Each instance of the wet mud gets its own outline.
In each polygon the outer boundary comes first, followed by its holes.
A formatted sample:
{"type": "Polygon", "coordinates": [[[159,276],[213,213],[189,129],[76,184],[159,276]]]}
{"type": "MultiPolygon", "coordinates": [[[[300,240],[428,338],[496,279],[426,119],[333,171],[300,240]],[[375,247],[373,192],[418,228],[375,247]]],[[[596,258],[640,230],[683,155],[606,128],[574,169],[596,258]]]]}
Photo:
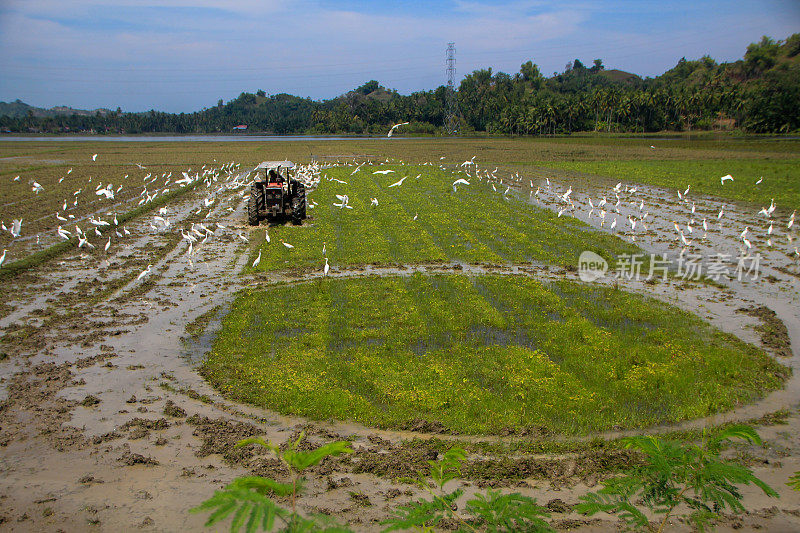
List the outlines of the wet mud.
{"type": "MultiPolygon", "coordinates": [[[[259,435],[280,446],[305,434],[301,447],[308,449],[337,440],[351,440],[354,453],[325,460],[310,471],[306,494],[297,502],[301,511],[327,513],[358,531],[377,531],[392,509],[422,495],[417,487],[402,480],[420,474],[455,441],[470,449],[461,478],[450,483],[465,490],[463,501],[490,486],[531,496],[551,510],[551,523],[559,530],[602,531],[619,528],[619,518],[603,514],[589,520],[573,511],[581,496],[608,477],[641,461],[636,454],[613,445],[592,446],[591,439],[613,439],[629,433],[617,432],[577,439],[573,450],[553,451],[553,444],[570,440],[536,431],[481,437],[442,434],[439,424],[419,418],[400,430],[380,430],[345,421],[314,422],[231,402],[209,386],[195,368],[208,348],[220,313],[241,288],[278,283],[305,283],[323,275],[310,269],[240,277],[249,249],[236,233],[248,234],[241,191],[198,188],[168,205],[173,224],[187,229],[194,222],[224,225],[188,256],[188,243],[178,236],[153,232],[147,216],[129,223],[130,237],[104,254],[76,250],[15,277],[0,297],[0,530],[27,531],[143,530],[156,531],[201,530],[206,517],[187,512],[238,475],[255,474],[286,480],[289,473],[275,455],[257,446],[234,448],[236,441],[259,435]],[[200,209],[213,193],[217,201],[210,208],[200,209]],[[136,279],[150,265],[151,275],[136,279]]],[[[717,530],[800,530],[800,495],[784,485],[789,476],[800,469],[800,378],[797,365],[800,348],[800,270],[785,237],[766,247],[766,223],[753,219],[752,207],[729,204],[721,225],[715,223],[704,240],[693,236],[697,253],[737,253],[743,224],[759,236],[752,241],[763,249],[763,280],[643,280],[605,277],[596,281],[654,297],[697,314],[719,328],[763,348],[794,371],[784,388],[753,404],[703,419],[647,430],[653,433],[690,432],[707,426],[739,421],[755,422],[766,446],[740,446],[727,451],[780,493],[780,499],[769,499],[751,486],[743,489],[748,514],[721,517],[717,530]]],[[[673,220],[691,224],[690,203],[676,200],[674,192],[641,186],[636,193],[622,194],[619,226],[644,200],[652,216],[646,230],[626,228],[622,235],[653,253],[681,253],[681,242],[671,229],[673,220]]],[[[458,273],[476,276],[487,273],[533,277],[543,280],[579,280],[580,271],[536,264],[486,265],[438,263],[417,265],[368,265],[330,270],[333,277],[458,273]]],[[[568,175],[549,175],[551,190],[536,197],[525,187],[530,177],[536,187],[545,188],[544,177],[534,174],[511,184],[521,197],[558,211],[564,207],[557,199],[571,184],[576,207],[565,214],[586,220],[601,232],[609,229],[577,206],[610,195],[605,185],[579,185],[568,175]]],[[[722,202],[692,196],[696,213],[715,218],[722,202]]],[[[692,530],[679,516],[674,522],[676,532],[692,530]]]]}

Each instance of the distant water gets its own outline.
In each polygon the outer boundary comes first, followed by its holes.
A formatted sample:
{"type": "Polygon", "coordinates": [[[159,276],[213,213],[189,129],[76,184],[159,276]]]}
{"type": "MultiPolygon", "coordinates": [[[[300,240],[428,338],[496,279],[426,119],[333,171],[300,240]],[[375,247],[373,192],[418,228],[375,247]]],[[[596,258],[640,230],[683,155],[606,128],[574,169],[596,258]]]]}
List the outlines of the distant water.
{"type": "MultiPolygon", "coordinates": [[[[383,139],[388,141],[392,139],[385,136],[362,137],[306,136],[272,136],[220,135],[185,135],[163,136],[108,136],[104,135],[70,136],[6,136],[0,135],[0,141],[31,141],[42,142],[53,141],[60,142],[67,141],[130,142],[257,142],[292,141],[355,141],[367,139],[383,139]]],[[[402,138],[405,139],[423,139],[422,137],[402,138]]]]}

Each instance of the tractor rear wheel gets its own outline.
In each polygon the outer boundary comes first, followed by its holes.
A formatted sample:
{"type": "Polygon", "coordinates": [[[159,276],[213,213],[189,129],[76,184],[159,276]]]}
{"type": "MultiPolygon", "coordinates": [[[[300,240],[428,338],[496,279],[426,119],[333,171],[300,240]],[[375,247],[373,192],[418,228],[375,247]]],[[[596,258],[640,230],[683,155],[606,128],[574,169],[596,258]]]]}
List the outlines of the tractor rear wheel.
{"type": "Polygon", "coordinates": [[[306,218],[306,194],[304,185],[298,184],[297,191],[295,196],[292,200],[292,222],[297,225],[302,224],[302,219],[306,218]]]}
{"type": "Polygon", "coordinates": [[[259,226],[258,205],[258,197],[260,193],[257,187],[251,187],[247,206],[248,224],[252,226],[259,226]]]}

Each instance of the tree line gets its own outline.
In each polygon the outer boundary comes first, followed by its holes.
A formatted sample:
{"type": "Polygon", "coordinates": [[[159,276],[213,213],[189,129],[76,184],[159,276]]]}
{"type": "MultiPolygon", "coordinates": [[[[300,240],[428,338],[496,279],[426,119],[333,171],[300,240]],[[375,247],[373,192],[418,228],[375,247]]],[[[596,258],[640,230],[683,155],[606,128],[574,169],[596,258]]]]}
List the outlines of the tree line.
{"type": "MultiPolygon", "coordinates": [[[[494,134],[537,135],[591,131],[628,132],[684,131],[734,128],[753,133],[785,133],[800,130],[800,32],[780,42],[767,37],[749,45],[743,59],[730,63],[719,63],[707,56],[697,60],[680,59],[675,67],[658,77],[645,79],[617,70],[606,70],[599,58],[588,68],[578,58],[566,65],[564,71],[546,78],[532,61],[525,62],[514,76],[488,68],[477,70],[464,77],[455,93],[460,133],[484,132],[494,134]]],[[[226,103],[219,99],[216,106],[192,113],[171,114],[153,110],[143,113],[116,112],[48,117],[0,117],[0,130],[15,132],[176,133],[229,133],[237,125],[248,125],[248,131],[280,135],[303,134],[382,134],[396,122],[410,122],[403,133],[444,134],[448,94],[445,86],[404,96],[372,80],[353,90],[331,100],[316,101],[286,94],[244,93],[226,103]]]]}

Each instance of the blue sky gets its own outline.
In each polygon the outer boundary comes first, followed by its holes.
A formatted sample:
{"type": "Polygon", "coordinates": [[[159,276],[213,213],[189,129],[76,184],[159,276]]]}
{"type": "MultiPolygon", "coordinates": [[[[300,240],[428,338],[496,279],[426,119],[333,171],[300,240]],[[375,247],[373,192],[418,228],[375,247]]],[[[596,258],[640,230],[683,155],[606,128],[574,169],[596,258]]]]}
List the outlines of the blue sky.
{"type": "Polygon", "coordinates": [[[617,68],[645,76],[655,76],[674,66],[679,58],[695,59],[707,54],[721,62],[742,58],[747,45],[765,34],[780,40],[800,30],[800,0],[673,1],[517,0],[388,1],[256,0],[0,0],[0,101],[21,100],[40,107],[66,105],[78,108],[119,107],[126,111],[162,110],[172,112],[191,112],[257,89],[273,94],[283,92],[316,99],[332,98],[373,78],[403,94],[434,88],[446,82],[444,58],[447,41],[455,41],[458,78],[476,69],[488,67],[513,74],[526,60],[533,60],[549,76],[576,58],[587,64],[600,57],[607,68],[617,68]]]}

